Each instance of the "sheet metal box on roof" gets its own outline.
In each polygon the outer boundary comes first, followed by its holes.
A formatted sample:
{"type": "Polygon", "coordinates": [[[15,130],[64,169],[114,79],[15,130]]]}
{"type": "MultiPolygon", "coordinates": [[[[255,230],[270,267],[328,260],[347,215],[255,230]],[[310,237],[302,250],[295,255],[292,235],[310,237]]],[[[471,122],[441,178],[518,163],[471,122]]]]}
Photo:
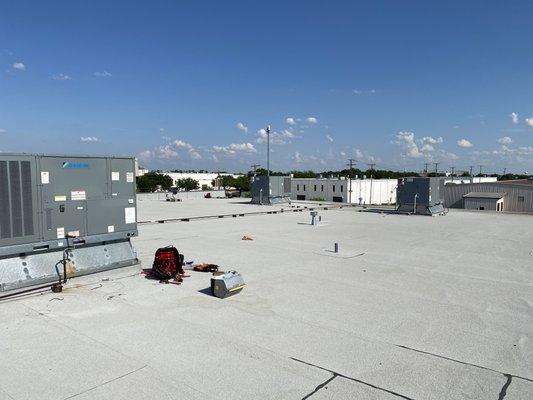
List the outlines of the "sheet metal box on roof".
{"type": "Polygon", "coordinates": [[[275,204],[284,203],[290,201],[291,191],[291,178],[284,176],[256,176],[253,181],[251,187],[252,203],[257,204],[275,204]]]}
{"type": "Polygon", "coordinates": [[[397,210],[401,212],[412,212],[418,214],[431,215],[440,213],[444,211],[444,178],[436,177],[409,177],[398,179],[397,196],[397,210]]]}
{"type": "Polygon", "coordinates": [[[56,262],[61,259],[67,244],[67,236],[72,237],[71,243],[77,247],[73,252],[73,258],[80,257],[74,274],[82,274],[137,263],[136,257],[129,238],[137,235],[136,212],[135,158],[20,154],[0,153],[0,291],[20,288],[57,279],[56,262]]]}

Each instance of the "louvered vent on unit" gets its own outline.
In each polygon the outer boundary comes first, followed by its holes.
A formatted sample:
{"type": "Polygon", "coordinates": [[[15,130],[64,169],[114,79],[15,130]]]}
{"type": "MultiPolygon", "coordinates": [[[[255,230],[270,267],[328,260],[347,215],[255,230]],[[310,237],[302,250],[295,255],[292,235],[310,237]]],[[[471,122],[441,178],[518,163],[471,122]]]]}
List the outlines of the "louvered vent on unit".
{"type": "Polygon", "coordinates": [[[17,237],[30,236],[34,234],[34,224],[33,217],[31,165],[29,161],[0,161],[0,239],[16,238],[17,237]]]}

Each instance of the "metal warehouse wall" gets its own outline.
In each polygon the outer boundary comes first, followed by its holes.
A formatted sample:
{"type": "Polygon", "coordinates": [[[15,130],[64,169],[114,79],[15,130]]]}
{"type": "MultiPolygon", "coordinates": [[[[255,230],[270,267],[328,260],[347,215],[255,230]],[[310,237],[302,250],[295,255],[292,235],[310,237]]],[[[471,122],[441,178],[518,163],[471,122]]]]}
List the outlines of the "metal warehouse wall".
{"type": "Polygon", "coordinates": [[[489,210],[496,211],[497,209],[497,200],[495,199],[477,198],[465,198],[464,201],[464,209],[478,210],[481,208],[479,207],[484,207],[484,210],[489,210]]]}
{"type": "Polygon", "coordinates": [[[479,183],[475,184],[463,184],[459,185],[447,184],[445,187],[445,206],[452,208],[463,208],[463,196],[470,192],[483,192],[506,193],[504,201],[504,210],[507,211],[533,213],[533,185],[508,184],[504,183],[479,183]],[[518,201],[518,196],[523,196],[525,201],[521,202],[518,201]]]}

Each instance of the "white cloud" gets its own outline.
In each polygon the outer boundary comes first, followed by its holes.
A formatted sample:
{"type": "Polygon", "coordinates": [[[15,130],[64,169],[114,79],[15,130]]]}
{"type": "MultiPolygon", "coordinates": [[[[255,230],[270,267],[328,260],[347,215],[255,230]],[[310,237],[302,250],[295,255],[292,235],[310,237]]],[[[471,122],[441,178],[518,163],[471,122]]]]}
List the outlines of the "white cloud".
{"type": "Polygon", "coordinates": [[[148,150],[147,150],[140,152],[138,155],[138,159],[143,162],[147,162],[151,160],[153,154],[152,151],[148,150]]]}
{"type": "Polygon", "coordinates": [[[363,159],[364,159],[364,155],[363,151],[362,151],[359,149],[354,149],[354,153],[357,160],[359,161],[363,159]]]}
{"type": "Polygon", "coordinates": [[[299,152],[295,152],[293,157],[293,161],[297,163],[302,163],[303,161],[303,160],[300,153],[299,152]]]}
{"type": "Polygon", "coordinates": [[[24,71],[26,70],[26,67],[24,63],[20,62],[17,62],[12,65],[12,68],[17,70],[24,71]]]}
{"type": "Polygon", "coordinates": [[[334,141],[333,137],[328,134],[326,136],[327,140],[328,140],[333,143],[334,141]]]}
{"type": "Polygon", "coordinates": [[[286,118],[286,123],[290,125],[295,125],[296,123],[295,119],[291,117],[287,117],[289,118],[286,118]]]}
{"type": "Polygon", "coordinates": [[[402,155],[410,158],[420,158],[425,156],[420,150],[415,140],[414,132],[399,132],[396,136],[396,144],[403,148],[404,152],[403,151],[402,155]]]}
{"type": "Polygon", "coordinates": [[[341,151],[340,154],[343,158],[344,157],[346,156],[346,153],[343,151],[341,151]]]}
{"type": "Polygon", "coordinates": [[[195,160],[202,159],[202,157],[198,151],[194,149],[190,149],[189,152],[190,157],[195,160]]]}
{"type": "Polygon", "coordinates": [[[163,128],[159,128],[160,133],[161,132],[164,132],[166,130],[163,128]]]}
{"type": "Polygon", "coordinates": [[[468,140],[463,138],[463,139],[458,140],[457,143],[458,146],[464,148],[468,148],[473,147],[473,144],[469,141],[468,140]]]}
{"type": "Polygon", "coordinates": [[[178,149],[184,149],[189,150],[193,148],[191,145],[178,139],[173,142],[173,145],[178,149]]]}
{"type": "Polygon", "coordinates": [[[157,158],[166,159],[175,158],[179,157],[179,153],[176,148],[173,147],[171,143],[166,145],[160,146],[156,148],[154,154],[157,158]]]}
{"type": "Polygon", "coordinates": [[[503,145],[507,145],[512,143],[514,141],[509,137],[508,136],[500,138],[497,140],[499,144],[503,145]]]}
{"type": "Polygon", "coordinates": [[[375,94],[376,92],[376,90],[375,89],[365,90],[354,89],[353,92],[353,93],[357,95],[362,94],[366,94],[364,93],[371,94],[375,94]]]}
{"type": "Polygon", "coordinates": [[[430,136],[427,136],[422,138],[422,143],[436,144],[440,144],[443,143],[443,138],[441,137],[436,138],[436,139],[430,136]]]}
{"type": "Polygon", "coordinates": [[[248,127],[243,124],[242,122],[238,122],[236,125],[237,128],[245,133],[249,132],[248,131],[248,127]]]}
{"type": "Polygon", "coordinates": [[[250,143],[240,143],[238,144],[231,144],[227,146],[213,146],[213,150],[218,153],[222,153],[228,155],[233,155],[239,153],[244,153],[248,154],[252,153],[256,153],[257,151],[254,146],[250,143]]]}
{"type": "Polygon", "coordinates": [[[317,118],[313,117],[308,117],[306,120],[307,123],[313,124],[317,124],[318,122],[317,118]]]}
{"type": "Polygon", "coordinates": [[[8,131],[5,129],[0,129],[0,135],[1,133],[5,133],[8,131]]]}
{"type": "MultiPolygon", "coordinates": [[[[292,139],[297,138],[294,134],[292,128],[283,130],[282,132],[274,132],[276,131],[270,133],[270,143],[274,145],[283,145],[292,139]]],[[[256,137],[256,143],[260,144],[268,142],[267,141],[268,136],[265,129],[258,129],[256,137]]]]}
{"type": "Polygon", "coordinates": [[[112,74],[109,72],[104,70],[104,71],[99,72],[95,72],[92,74],[96,77],[107,78],[112,77],[112,74]]]}
{"type": "Polygon", "coordinates": [[[530,126],[528,127],[533,127],[533,117],[528,117],[530,118],[526,118],[525,121],[526,125],[530,126]]]}
{"type": "Polygon", "coordinates": [[[100,141],[99,138],[92,136],[88,136],[90,137],[80,137],[81,142],[86,143],[95,143],[100,141]]]}
{"type": "Polygon", "coordinates": [[[422,152],[431,152],[435,151],[435,149],[431,144],[427,143],[420,148],[421,153],[422,152]]]}
{"type": "Polygon", "coordinates": [[[53,77],[54,80],[63,81],[71,80],[72,78],[68,75],[60,73],[61,74],[55,75],[53,77]]]}
{"type": "Polygon", "coordinates": [[[513,123],[514,124],[518,124],[519,122],[519,117],[518,113],[514,112],[512,112],[509,116],[511,119],[513,123]]]}

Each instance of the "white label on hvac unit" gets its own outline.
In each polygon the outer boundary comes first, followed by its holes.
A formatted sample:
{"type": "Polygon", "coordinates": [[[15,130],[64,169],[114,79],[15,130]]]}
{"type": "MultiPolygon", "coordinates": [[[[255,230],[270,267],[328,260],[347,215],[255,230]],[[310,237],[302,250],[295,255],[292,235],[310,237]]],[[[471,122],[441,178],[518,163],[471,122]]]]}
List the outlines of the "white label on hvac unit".
{"type": "Polygon", "coordinates": [[[79,206],[75,208],[77,208],[77,210],[82,210],[85,208],[81,206],[79,206]]]}
{"type": "Polygon", "coordinates": [[[134,176],[133,172],[127,172],[126,175],[126,179],[127,183],[133,183],[134,181],[134,176]]]}
{"type": "Polygon", "coordinates": [[[64,246],[64,242],[61,240],[57,242],[57,246],[59,247],[63,247],[64,246]]]}
{"type": "Polygon", "coordinates": [[[78,191],[72,191],[71,194],[71,200],[75,201],[80,200],[86,200],[86,192],[82,190],[78,191]]]}
{"type": "Polygon", "coordinates": [[[112,182],[113,181],[119,181],[120,179],[120,172],[114,171],[113,171],[111,175],[112,182]]]}
{"type": "Polygon", "coordinates": [[[108,231],[108,233],[112,233],[116,230],[115,229],[114,225],[109,225],[107,229],[108,231]]]}
{"type": "Polygon", "coordinates": [[[134,199],[128,199],[128,203],[131,204],[135,203],[134,202],[134,199]]]}
{"type": "Polygon", "coordinates": [[[126,224],[135,223],[136,221],[136,212],[135,207],[129,207],[125,208],[125,222],[126,224]]]}
{"type": "Polygon", "coordinates": [[[49,172],[47,171],[41,171],[41,184],[49,184],[49,172]]]}
{"type": "Polygon", "coordinates": [[[54,198],[55,201],[58,202],[62,202],[67,200],[67,197],[64,195],[55,195],[54,198]]]}
{"type": "Polygon", "coordinates": [[[65,228],[63,227],[58,227],[57,230],[57,239],[61,239],[65,238],[65,228]]]}
{"type": "Polygon", "coordinates": [[[112,193],[112,196],[115,197],[119,194],[116,193],[112,193]]]}
{"type": "Polygon", "coordinates": [[[69,231],[68,234],[68,236],[75,237],[79,237],[80,235],[79,231],[69,231]]]}

